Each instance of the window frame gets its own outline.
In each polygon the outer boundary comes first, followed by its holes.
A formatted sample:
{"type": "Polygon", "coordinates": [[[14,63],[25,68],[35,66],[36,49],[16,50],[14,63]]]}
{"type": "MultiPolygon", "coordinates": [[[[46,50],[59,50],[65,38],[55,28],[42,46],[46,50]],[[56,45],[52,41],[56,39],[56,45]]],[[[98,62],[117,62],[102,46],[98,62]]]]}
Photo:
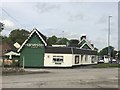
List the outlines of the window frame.
{"type": "Polygon", "coordinates": [[[64,60],[64,57],[62,56],[53,56],[52,61],[54,62],[52,63],[58,64],[62,64],[64,60]]]}
{"type": "Polygon", "coordinates": [[[82,53],[81,56],[81,62],[83,62],[84,55],[82,53]]]}
{"type": "Polygon", "coordinates": [[[79,64],[79,59],[80,61],[79,55],[76,55],[75,58],[75,64],[79,64]]]}
{"type": "Polygon", "coordinates": [[[88,55],[85,55],[85,62],[89,61],[88,60],[88,55]]]}

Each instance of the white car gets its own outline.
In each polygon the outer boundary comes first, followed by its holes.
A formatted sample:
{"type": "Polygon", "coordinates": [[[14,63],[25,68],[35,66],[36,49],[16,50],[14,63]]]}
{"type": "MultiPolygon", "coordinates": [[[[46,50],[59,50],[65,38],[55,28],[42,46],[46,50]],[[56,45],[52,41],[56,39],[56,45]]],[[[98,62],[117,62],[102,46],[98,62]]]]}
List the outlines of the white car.
{"type": "Polygon", "coordinates": [[[104,61],[105,60],[101,59],[97,62],[100,63],[104,63],[104,61]]]}
{"type": "Polygon", "coordinates": [[[112,63],[117,63],[117,60],[116,59],[112,59],[112,63]]]}
{"type": "Polygon", "coordinates": [[[113,62],[116,62],[116,59],[112,59],[113,62]]]}

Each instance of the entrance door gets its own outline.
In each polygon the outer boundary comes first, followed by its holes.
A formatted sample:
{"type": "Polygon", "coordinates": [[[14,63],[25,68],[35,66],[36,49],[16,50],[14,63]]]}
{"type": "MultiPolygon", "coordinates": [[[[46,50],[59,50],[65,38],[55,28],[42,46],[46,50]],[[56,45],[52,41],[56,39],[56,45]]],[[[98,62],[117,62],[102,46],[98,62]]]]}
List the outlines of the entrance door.
{"type": "Polygon", "coordinates": [[[29,53],[25,55],[24,58],[24,62],[25,60],[24,65],[27,67],[43,67],[44,65],[44,53],[33,53],[35,54],[31,53],[29,53]]]}

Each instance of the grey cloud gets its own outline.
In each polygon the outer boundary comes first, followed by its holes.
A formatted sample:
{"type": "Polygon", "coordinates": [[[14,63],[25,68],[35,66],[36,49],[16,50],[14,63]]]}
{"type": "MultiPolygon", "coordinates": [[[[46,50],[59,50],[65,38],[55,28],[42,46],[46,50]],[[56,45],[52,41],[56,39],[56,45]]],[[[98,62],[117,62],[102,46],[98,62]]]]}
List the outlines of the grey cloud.
{"type": "Polygon", "coordinates": [[[57,4],[53,3],[55,4],[51,3],[39,2],[41,3],[36,3],[35,6],[36,10],[40,13],[42,13],[50,11],[54,9],[57,9],[61,7],[59,6],[61,5],[57,4]]]}
{"type": "Polygon", "coordinates": [[[67,14],[69,18],[67,19],[70,21],[72,21],[83,20],[81,21],[85,20],[85,15],[82,13],[73,14],[69,12],[65,13],[67,14]]]}
{"type": "MultiPolygon", "coordinates": [[[[111,27],[110,29],[110,33],[114,35],[118,34],[118,32],[117,28],[111,27]]],[[[108,26],[104,27],[100,29],[98,30],[100,30],[104,33],[108,33],[108,26]]]]}
{"type": "MultiPolygon", "coordinates": [[[[100,24],[104,24],[108,25],[108,15],[104,15],[99,18],[99,20],[95,23],[100,24]]],[[[110,25],[112,26],[116,25],[115,24],[113,20],[114,17],[110,19],[110,25]]]]}
{"type": "Polygon", "coordinates": [[[48,33],[45,33],[48,35],[46,36],[51,36],[56,35],[54,36],[62,37],[63,35],[62,34],[62,30],[55,28],[47,28],[43,30],[48,33]]]}
{"type": "Polygon", "coordinates": [[[98,37],[93,40],[92,41],[99,50],[100,50],[106,46],[107,44],[107,38],[103,37],[98,37]]]}
{"type": "Polygon", "coordinates": [[[98,24],[102,24],[107,22],[107,17],[105,15],[101,17],[100,18],[96,23],[98,24]]]}
{"type": "Polygon", "coordinates": [[[79,39],[80,35],[77,33],[69,31],[70,32],[67,31],[61,30],[63,29],[51,28],[47,28],[43,30],[45,31],[43,32],[48,32],[45,34],[49,37],[50,36],[56,35],[55,36],[59,37],[63,37],[64,35],[65,38],[72,39],[79,39]],[[64,33],[62,32],[64,31],[64,33]]]}
{"type": "Polygon", "coordinates": [[[77,39],[81,36],[79,34],[71,32],[67,32],[65,33],[65,37],[66,37],[70,39],[77,39]]]}

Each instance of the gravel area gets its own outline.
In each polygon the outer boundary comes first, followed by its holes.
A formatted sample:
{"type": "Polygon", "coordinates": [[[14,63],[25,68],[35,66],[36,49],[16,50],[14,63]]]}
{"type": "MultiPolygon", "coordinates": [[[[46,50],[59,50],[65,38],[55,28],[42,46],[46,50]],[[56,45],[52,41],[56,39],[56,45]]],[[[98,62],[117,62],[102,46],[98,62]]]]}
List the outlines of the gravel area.
{"type": "Polygon", "coordinates": [[[100,68],[94,69],[81,69],[77,68],[61,69],[52,69],[46,68],[48,69],[25,69],[28,71],[32,71],[36,72],[41,71],[47,71],[50,73],[38,73],[32,74],[18,75],[2,76],[2,87],[5,88],[118,88],[118,68],[106,68],[98,69],[100,68]]]}

